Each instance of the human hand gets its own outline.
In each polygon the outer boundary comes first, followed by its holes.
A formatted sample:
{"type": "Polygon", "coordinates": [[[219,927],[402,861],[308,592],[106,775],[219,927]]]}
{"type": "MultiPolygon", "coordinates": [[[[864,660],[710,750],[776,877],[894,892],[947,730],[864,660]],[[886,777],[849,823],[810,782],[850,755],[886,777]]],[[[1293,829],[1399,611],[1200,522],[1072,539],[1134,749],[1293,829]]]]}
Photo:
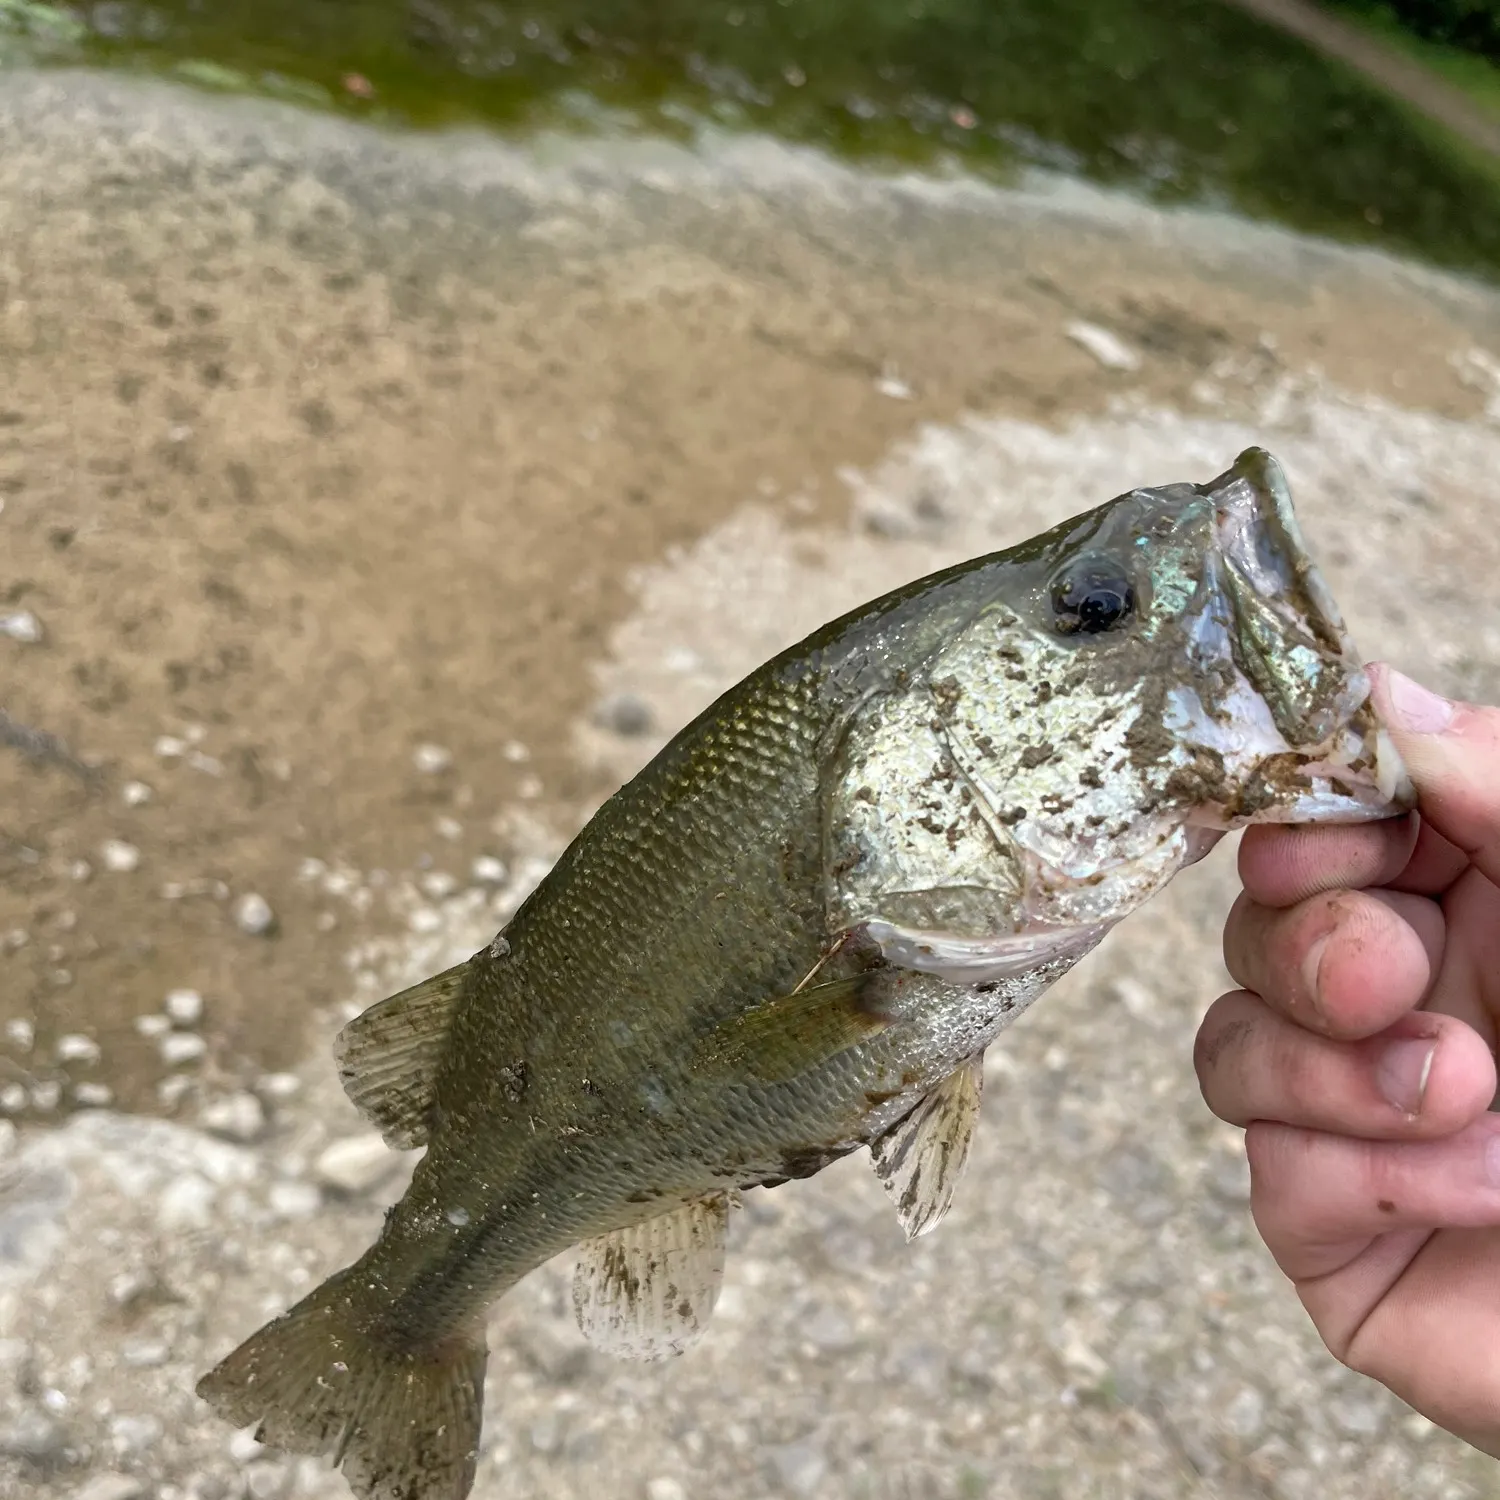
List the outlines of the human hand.
{"type": "Polygon", "coordinates": [[[1255,1223],[1331,1351],[1345,1364],[1380,1381],[1435,1423],[1500,1457],[1500,1114],[1489,1112],[1496,1095],[1496,1046],[1500,1017],[1500,709],[1445,703],[1388,668],[1375,668],[1375,699],[1419,791],[1419,815],[1369,825],[1248,829],[1239,854],[1243,892],[1225,925],[1226,966],[1243,989],[1219,998],[1199,1029],[1194,1058],[1205,1101],[1219,1118],[1246,1128],[1255,1223]]]}

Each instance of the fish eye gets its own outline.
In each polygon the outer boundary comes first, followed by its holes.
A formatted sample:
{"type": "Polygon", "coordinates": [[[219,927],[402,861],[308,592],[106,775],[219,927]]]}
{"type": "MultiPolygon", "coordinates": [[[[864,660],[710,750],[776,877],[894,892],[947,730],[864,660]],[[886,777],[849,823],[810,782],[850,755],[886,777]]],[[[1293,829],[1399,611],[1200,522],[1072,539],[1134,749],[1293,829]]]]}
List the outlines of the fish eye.
{"type": "Polygon", "coordinates": [[[1135,588],[1125,568],[1117,561],[1109,557],[1089,556],[1068,564],[1054,577],[1050,590],[1054,628],[1061,634],[1099,634],[1115,629],[1131,617],[1136,604],[1135,588]]]}

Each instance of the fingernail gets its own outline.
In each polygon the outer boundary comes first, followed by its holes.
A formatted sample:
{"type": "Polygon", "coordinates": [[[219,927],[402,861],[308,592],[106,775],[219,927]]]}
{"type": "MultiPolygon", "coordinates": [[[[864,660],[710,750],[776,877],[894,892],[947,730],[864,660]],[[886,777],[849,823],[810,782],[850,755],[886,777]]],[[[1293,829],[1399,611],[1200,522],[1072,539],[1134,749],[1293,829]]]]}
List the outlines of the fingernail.
{"type": "Polygon", "coordinates": [[[1452,704],[1394,669],[1388,669],[1386,679],[1387,694],[1393,719],[1397,727],[1413,733],[1436,734],[1446,729],[1455,714],[1452,704]]]}
{"type": "Polygon", "coordinates": [[[1321,997],[1319,976],[1322,959],[1330,938],[1326,935],[1314,942],[1305,955],[1302,966],[1302,975],[1304,987],[1311,1001],[1314,1010],[1321,1014],[1321,997]]]}
{"type": "Polygon", "coordinates": [[[1382,1095],[1397,1109],[1408,1115],[1417,1115],[1420,1111],[1438,1042],[1431,1038],[1405,1038],[1390,1042],[1385,1047],[1376,1066],[1376,1081],[1382,1095]]]}

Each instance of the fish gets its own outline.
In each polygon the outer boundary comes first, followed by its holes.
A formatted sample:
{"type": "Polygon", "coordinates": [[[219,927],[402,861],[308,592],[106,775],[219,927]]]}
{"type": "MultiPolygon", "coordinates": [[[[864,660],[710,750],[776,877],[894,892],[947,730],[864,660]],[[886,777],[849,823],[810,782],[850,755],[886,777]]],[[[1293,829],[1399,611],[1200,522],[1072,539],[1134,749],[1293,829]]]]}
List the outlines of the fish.
{"type": "Polygon", "coordinates": [[[805,1178],[864,1148],[909,1238],[932,1231],[951,1206],[980,1114],[984,1052],[997,1035],[1123,920],[1232,829],[1258,822],[1366,821],[1413,807],[1412,784],[1370,698],[1370,680],[1301,534],[1284,474],[1268,452],[1250,448],[1216,479],[1133,489],[1018,546],[949,567],[857,608],[764,664],[713,703],[598,811],[491,943],[464,962],[369,1008],[341,1031],[334,1050],[346,1094],[394,1147],[426,1149],[372,1247],[226,1356],[196,1387],[221,1415],[276,1448],[331,1456],[361,1500],[462,1500],[473,1484],[480,1436],[489,1306],[535,1268],[575,1246],[574,1313],[590,1342],[628,1359],[667,1359],[704,1337],[722,1281],[728,1217],[743,1191],[805,1178]]]}

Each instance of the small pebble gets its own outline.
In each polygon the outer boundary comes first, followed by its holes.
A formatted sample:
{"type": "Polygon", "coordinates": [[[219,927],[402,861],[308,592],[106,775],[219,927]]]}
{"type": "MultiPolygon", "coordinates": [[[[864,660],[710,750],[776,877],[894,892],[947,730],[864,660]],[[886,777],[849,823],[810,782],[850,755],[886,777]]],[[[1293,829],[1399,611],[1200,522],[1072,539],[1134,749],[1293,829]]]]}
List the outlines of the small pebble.
{"type": "Polygon", "coordinates": [[[322,1199],[319,1189],[311,1183],[282,1180],[274,1183],[268,1193],[268,1205],[274,1213],[285,1218],[298,1218],[310,1216],[321,1207],[322,1199]]]}
{"type": "Polygon", "coordinates": [[[94,1082],[78,1083],[73,1090],[73,1098],[79,1106],[93,1108],[105,1108],[112,1104],[114,1095],[109,1086],[94,1082]]]}
{"type": "Polygon", "coordinates": [[[101,1055],[98,1043],[92,1038],[83,1034],[69,1033],[61,1036],[57,1039],[55,1051],[59,1061],[74,1061],[88,1063],[97,1063],[101,1055]]]}
{"type": "Polygon", "coordinates": [[[39,1111],[49,1111],[56,1108],[60,1101],[62,1089],[60,1082],[53,1080],[44,1080],[33,1084],[30,1093],[32,1107],[39,1111]]]}
{"type": "Polygon", "coordinates": [[[41,623],[35,614],[28,610],[22,610],[0,616],[0,633],[18,642],[32,644],[41,642],[44,634],[41,623]]]}
{"type": "Polygon", "coordinates": [[[505,864],[499,858],[487,855],[476,857],[471,866],[471,873],[474,880],[481,883],[498,885],[504,882],[507,872],[505,864]]]}
{"type": "Polygon", "coordinates": [[[125,806],[134,808],[143,805],[151,801],[153,794],[152,788],[146,783],[134,779],[125,783],[121,789],[121,799],[125,806]]]}
{"type": "Polygon", "coordinates": [[[163,1430],[161,1421],[154,1416],[119,1415],[110,1422],[110,1435],[112,1443],[116,1450],[123,1453],[141,1453],[152,1447],[160,1438],[163,1430]]]}
{"type": "Polygon", "coordinates": [[[183,988],[169,991],[164,1001],[163,1010],[172,1023],[184,1026],[196,1025],[203,1016],[203,998],[200,992],[192,989],[183,988]]]}
{"type": "Polygon", "coordinates": [[[14,1122],[8,1119],[0,1119],[0,1161],[14,1154],[19,1146],[19,1131],[14,1122]]]}
{"type": "Polygon", "coordinates": [[[160,1014],[148,1014],[135,1017],[133,1024],[139,1034],[148,1038],[160,1037],[171,1029],[171,1021],[167,1016],[160,1014]]]}
{"type": "Polygon", "coordinates": [[[1120,371],[1134,371],[1140,367],[1140,356],[1111,331],[1097,325],[1080,320],[1071,322],[1064,329],[1068,338],[1091,355],[1100,364],[1108,369],[1120,371]]]}
{"type": "Polygon", "coordinates": [[[203,1177],[193,1172],[187,1172],[174,1179],[162,1192],[158,1204],[158,1216],[164,1229],[172,1230],[210,1227],[213,1217],[216,1195],[215,1187],[203,1177]]]}
{"type": "Polygon", "coordinates": [[[452,753],[444,747],[430,743],[422,743],[413,750],[413,764],[416,770],[423,774],[432,775],[440,774],[452,766],[452,753]]]}
{"type": "Polygon", "coordinates": [[[149,1338],[139,1338],[125,1341],[120,1348],[121,1359],[128,1366],[139,1368],[158,1367],[166,1363],[170,1355],[170,1348],[164,1340],[149,1338]]]}
{"type": "Polygon", "coordinates": [[[624,737],[636,737],[650,733],[655,724],[655,716],[650,703],[638,695],[630,692],[621,692],[607,696],[596,705],[593,715],[594,722],[601,728],[624,737]]]}
{"type": "Polygon", "coordinates": [[[256,1140],[265,1127],[265,1114],[261,1102],[253,1093],[241,1092],[213,1100],[204,1106],[200,1116],[200,1124],[209,1132],[229,1139],[245,1142],[256,1140]]]}
{"type": "Polygon", "coordinates": [[[445,816],[435,819],[434,827],[439,836],[450,842],[458,841],[463,835],[463,826],[455,818],[445,816]]]}
{"type": "Polygon", "coordinates": [[[687,1493],[680,1481],[670,1477],[658,1477],[649,1480],[646,1486],[647,1500],[687,1500],[687,1493]]]}
{"type": "Polygon", "coordinates": [[[254,1438],[255,1426],[235,1432],[230,1438],[227,1447],[229,1457],[237,1464],[243,1465],[249,1462],[265,1451],[264,1446],[254,1438]]]}
{"type": "Polygon", "coordinates": [[[30,941],[30,935],[25,929],[17,927],[8,930],[0,941],[0,946],[7,951],[17,951],[25,946],[30,941]]]}
{"type": "Polygon", "coordinates": [[[0,1428],[0,1453],[34,1461],[46,1461],[60,1456],[66,1446],[66,1432],[56,1421],[41,1411],[24,1408],[14,1419],[0,1428]]]}
{"type": "Polygon", "coordinates": [[[442,914],[430,907],[418,907],[408,915],[408,925],[411,931],[418,934],[430,934],[439,931],[443,925],[442,914]]]}
{"type": "Polygon", "coordinates": [[[318,1178],[325,1186],[347,1194],[366,1192],[391,1175],[399,1159],[378,1134],[371,1132],[335,1142],[324,1149],[316,1160],[315,1171],[318,1178]]]}
{"type": "Polygon", "coordinates": [[[287,1489],[291,1476],[291,1470],[287,1464],[268,1460],[262,1460],[249,1464],[245,1470],[245,1482],[249,1500],[277,1500],[287,1489]]]}
{"type": "Polygon", "coordinates": [[[288,1072],[279,1072],[262,1076],[255,1084],[256,1090],[267,1098],[278,1102],[288,1100],[296,1096],[301,1091],[301,1080],[296,1074],[288,1072]]]}
{"type": "Polygon", "coordinates": [[[502,751],[504,758],[511,763],[521,763],[527,761],[530,757],[530,752],[527,746],[515,739],[506,743],[502,751]]]}
{"type": "Polygon", "coordinates": [[[0,1085],[0,1111],[11,1114],[21,1113],[28,1107],[29,1095],[25,1086],[17,1082],[0,1085]]]}
{"type": "Polygon", "coordinates": [[[271,932],[276,921],[274,912],[264,897],[254,892],[244,894],[236,900],[233,910],[234,920],[241,931],[247,935],[262,936],[271,932]]]}
{"type": "Polygon", "coordinates": [[[161,1038],[159,1048],[162,1060],[169,1065],[176,1065],[201,1059],[207,1051],[207,1044],[201,1036],[195,1033],[171,1033],[161,1038]]]}
{"type": "Polygon", "coordinates": [[[13,1018],[6,1022],[5,1030],[6,1038],[13,1047],[23,1052],[29,1052],[34,1044],[34,1024],[27,1018],[13,1018]]]}
{"type": "Polygon", "coordinates": [[[67,871],[69,878],[76,882],[81,883],[87,882],[93,874],[93,869],[87,860],[79,858],[72,861],[68,864],[67,871]]]}
{"type": "Polygon", "coordinates": [[[162,1080],[157,1087],[157,1096],[162,1105],[168,1107],[174,1106],[178,1102],[190,1091],[193,1085],[192,1079],[186,1075],[174,1075],[162,1080]]]}
{"type": "Polygon", "coordinates": [[[189,747],[185,741],[175,736],[163,735],[156,740],[153,747],[154,753],[160,759],[174,759],[182,757],[187,751],[189,747]]]}
{"type": "Polygon", "coordinates": [[[117,1473],[101,1473],[90,1476],[73,1494],[70,1500],[137,1500],[144,1492],[145,1487],[142,1481],[131,1476],[117,1473]]]}
{"type": "Polygon", "coordinates": [[[123,840],[111,839],[101,844],[99,852],[102,863],[107,870],[116,873],[131,873],[139,867],[141,860],[140,852],[137,847],[123,840]]]}
{"type": "Polygon", "coordinates": [[[433,899],[440,900],[452,894],[458,888],[458,881],[449,873],[438,871],[432,871],[422,876],[418,883],[424,894],[433,899]]]}

